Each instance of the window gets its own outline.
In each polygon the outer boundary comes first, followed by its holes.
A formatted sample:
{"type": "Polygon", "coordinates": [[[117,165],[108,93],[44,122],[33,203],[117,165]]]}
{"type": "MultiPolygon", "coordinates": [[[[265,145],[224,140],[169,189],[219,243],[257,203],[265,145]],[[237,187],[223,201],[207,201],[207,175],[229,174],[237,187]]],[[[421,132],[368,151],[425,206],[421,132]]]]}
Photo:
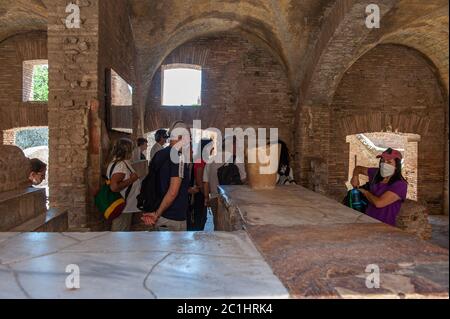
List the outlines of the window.
{"type": "Polygon", "coordinates": [[[133,112],[133,88],[125,79],[112,69],[106,69],[105,91],[106,95],[106,121],[108,129],[128,134],[133,134],[133,120],[132,116],[133,112]]]}
{"type": "Polygon", "coordinates": [[[201,100],[202,74],[201,66],[184,64],[173,64],[169,65],[162,66],[162,106],[201,106],[201,100]]]}
{"type": "Polygon", "coordinates": [[[23,62],[23,102],[48,102],[48,60],[30,60],[23,62]]]}

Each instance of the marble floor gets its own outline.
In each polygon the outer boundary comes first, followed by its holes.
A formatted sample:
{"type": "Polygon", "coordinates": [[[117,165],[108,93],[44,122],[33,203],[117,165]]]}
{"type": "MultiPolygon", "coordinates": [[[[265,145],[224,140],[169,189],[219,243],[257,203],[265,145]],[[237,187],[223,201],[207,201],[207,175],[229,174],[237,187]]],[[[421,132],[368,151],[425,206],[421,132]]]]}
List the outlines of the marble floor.
{"type": "Polygon", "coordinates": [[[231,233],[215,232],[194,233],[190,232],[176,233],[169,232],[101,233],[0,233],[0,298],[62,298],[66,299],[79,298],[179,298],[183,299],[210,298],[289,298],[289,293],[276,276],[252,243],[244,231],[231,233]],[[67,277],[75,274],[69,265],[76,265],[79,270],[80,289],[71,289],[74,282],[71,278],[66,286],[67,277]]]}

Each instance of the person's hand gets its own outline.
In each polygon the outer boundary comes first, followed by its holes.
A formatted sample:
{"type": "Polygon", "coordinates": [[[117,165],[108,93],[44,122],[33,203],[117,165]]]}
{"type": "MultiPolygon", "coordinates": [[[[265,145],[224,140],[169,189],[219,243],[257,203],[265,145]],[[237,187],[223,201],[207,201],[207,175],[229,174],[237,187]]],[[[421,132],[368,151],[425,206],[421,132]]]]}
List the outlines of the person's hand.
{"type": "Polygon", "coordinates": [[[351,179],[351,183],[350,181],[351,185],[355,188],[358,188],[360,185],[359,177],[358,176],[354,176],[351,179]]]}
{"type": "Polygon", "coordinates": [[[131,179],[132,183],[136,182],[139,178],[139,177],[136,173],[132,173],[130,176],[130,181],[131,179]]]}
{"type": "Polygon", "coordinates": [[[205,198],[204,202],[204,206],[206,207],[210,207],[210,202],[208,198],[205,198]]]}
{"type": "Polygon", "coordinates": [[[360,191],[365,197],[369,191],[363,188],[358,188],[359,192],[360,191]]]}
{"type": "Polygon", "coordinates": [[[159,216],[154,212],[150,213],[144,213],[141,218],[145,225],[154,226],[159,218],[159,216]]]}

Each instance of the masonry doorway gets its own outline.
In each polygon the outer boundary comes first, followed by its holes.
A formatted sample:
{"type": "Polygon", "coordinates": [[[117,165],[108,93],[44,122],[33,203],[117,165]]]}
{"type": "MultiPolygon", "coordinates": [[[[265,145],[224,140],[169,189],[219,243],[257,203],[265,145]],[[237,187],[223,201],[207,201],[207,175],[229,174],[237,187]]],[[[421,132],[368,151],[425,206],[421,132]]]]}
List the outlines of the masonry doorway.
{"type": "MultiPolygon", "coordinates": [[[[385,132],[375,132],[373,133],[365,133],[350,135],[346,136],[346,142],[349,143],[349,163],[348,180],[346,184],[347,188],[351,190],[350,180],[355,166],[378,167],[380,161],[375,157],[389,147],[393,148],[401,152],[403,156],[403,169],[402,173],[408,182],[408,189],[407,198],[416,201],[418,200],[418,145],[420,141],[420,135],[416,134],[395,133],[385,132]]],[[[368,181],[368,177],[360,177],[362,185],[368,181]]]]}

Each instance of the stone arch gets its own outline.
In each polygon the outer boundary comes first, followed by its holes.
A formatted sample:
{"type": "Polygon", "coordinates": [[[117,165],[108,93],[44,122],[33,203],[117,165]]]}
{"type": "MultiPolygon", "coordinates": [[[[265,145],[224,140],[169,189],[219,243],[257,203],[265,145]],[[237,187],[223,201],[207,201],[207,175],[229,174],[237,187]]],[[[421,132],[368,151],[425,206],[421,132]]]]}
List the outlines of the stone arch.
{"type": "Polygon", "coordinates": [[[146,51],[145,55],[141,60],[144,72],[142,76],[143,82],[145,87],[149,87],[155,73],[167,56],[177,48],[190,41],[196,38],[208,36],[225,32],[237,31],[264,46],[273,53],[284,67],[288,70],[288,63],[283,51],[279,38],[272,32],[270,27],[264,21],[251,16],[252,15],[242,16],[235,13],[219,12],[213,12],[209,13],[203,13],[196,16],[192,16],[177,24],[175,29],[171,34],[170,38],[165,39],[160,42],[157,47],[146,51]]]}
{"type": "Polygon", "coordinates": [[[380,112],[373,112],[375,113],[356,115],[352,115],[337,119],[337,124],[340,134],[344,136],[356,134],[363,132],[391,132],[414,133],[422,136],[427,135],[431,120],[428,116],[423,117],[417,114],[412,114],[408,112],[405,112],[394,115],[384,114],[380,112]]]}
{"type": "Polygon", "coordinates": [[[446,97],[441,82],[429,60],[416,50],[400,45],[382,44],[369,51],[357,61],[347,70],[338,86],[330,108],[330,134],[328,162],[328,194],[339,199],[346,190],[342,187],[347,178],[349,149],[344,137],[354,134],[391,131],[393,132],[417,134],[421,136],[418,152],[418,199],[425,202],[433,214],[442,213],[444,204],[445,149],[446,141],[444,134],[446,125],[446,97]]]}
{"type": "Polygon", "coordinates": [[[237,125],[260,127],[279,127],[284,139],[292,141],[293,108],[292,92],[285,65],[265,46],[246,37],[240,32],[224,32],[196,38],[178,47],[168,55],[162,64],[183,63],[202,65],[205,78],[202,91],[206,96],[202,101],[203,106],[196,108],[167,107],[159,108],[160,73],[155,74],[147,104],[146,121],[146,131],[152,131],[161,127],[169,127],[174,120],[183,120],[189,123],[194,119],[202,119],[202,128],[215,127],[222,130],[229,125],[233,127],[237,125]],[[273,108],[275,104],[279,105],[279,109],[282,115],[273,117],[273,108]],[[247,85],[250,94],[245,94],[245,89],[237,84],[247,85]],[[248,77],[248,81],[241,81],[244,73],[248,77]],[[256,103],[261,103],[259,109],[256,103]],[[246,123],[240,122],[246,118],[246,123]],[[219,77],[228,80],[220,80],[219,77]],[[224,91],[229,93],[225,96],[224,91]],[[264,84],[265,88],[260,87],[264,84]],[[220,88],[216,87],[218,83],[220,88]]]}

